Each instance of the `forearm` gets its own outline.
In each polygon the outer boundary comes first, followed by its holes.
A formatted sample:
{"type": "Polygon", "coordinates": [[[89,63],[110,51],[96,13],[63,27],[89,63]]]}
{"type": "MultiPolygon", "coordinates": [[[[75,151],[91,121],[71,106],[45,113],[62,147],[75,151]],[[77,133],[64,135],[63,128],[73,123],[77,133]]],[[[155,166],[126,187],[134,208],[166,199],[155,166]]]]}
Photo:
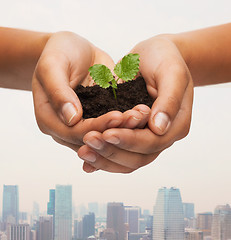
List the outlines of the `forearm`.
{"type": "Polygon", "coordinates": [[[177,46],[186,62],[189,69],[193,78],[194,84],[196,86],[200,86],[212,84],[231,82],[231,24],[227,24],[204,29],[173,35],[168,36],[177,46]]]}
{"type": "Polygon", "coordinates": [[[47,33],[43,33],[21,30],[17,29],[1,28],[0,26],[0,87],[6,88],[10,88],[27,90],[31,90],[31,82],[33,73],[38,60],[41,54],[46,43],[50,36],[51,35],[47,33]]]}

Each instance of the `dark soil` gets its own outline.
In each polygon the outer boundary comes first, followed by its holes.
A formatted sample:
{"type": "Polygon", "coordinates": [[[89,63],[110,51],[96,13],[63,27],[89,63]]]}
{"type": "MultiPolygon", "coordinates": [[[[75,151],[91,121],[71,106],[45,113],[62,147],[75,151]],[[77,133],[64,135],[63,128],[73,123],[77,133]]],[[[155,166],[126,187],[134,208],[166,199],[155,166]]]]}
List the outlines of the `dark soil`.
{"type": "Polygon", "coordinates": [[[119,83],[116,91],[117,97],[117,102],[115,99],[113,93],[112,88],[103,89],[97,85],[90,87],[84,87],[80,85],[75,89],[75,91],[79,98],[81,102],[83,109],[83,119],[91,118],[95,118],[106,113],[110,111],[116,110],[124,112],[130,109],[139,104],[144,104],[151,107],[154,101],[149,95],[146,88],[146,85],[142,77],[138,77],[137,79],[120,84],[119,83]]]}

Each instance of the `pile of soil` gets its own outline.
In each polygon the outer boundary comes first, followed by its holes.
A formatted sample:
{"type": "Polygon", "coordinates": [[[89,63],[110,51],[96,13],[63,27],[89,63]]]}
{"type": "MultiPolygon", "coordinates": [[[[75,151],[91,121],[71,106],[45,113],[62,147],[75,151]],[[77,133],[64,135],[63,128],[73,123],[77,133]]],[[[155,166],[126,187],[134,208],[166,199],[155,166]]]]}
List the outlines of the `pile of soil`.
{"type": "Polygon", "coordinates": [[[115,100],[111,86],[105,90],[97,85],[90,87],[84,87],[80,85],[75,89],[75,91],[79,98],[81,102],[83,109],[83,119],[91,118],[95,118],[106,113],[110,111],[117,110],[121,112],[124,112],[130,109],[139,104],[144,104],[151,107],[154,101],[150,96],[147,91],[145,82],[142,76],[135,79],[136,80],[125,82],[127,83],[118,84],[118,87],[116,91],[117,96],[117,100],[115,100]]]}

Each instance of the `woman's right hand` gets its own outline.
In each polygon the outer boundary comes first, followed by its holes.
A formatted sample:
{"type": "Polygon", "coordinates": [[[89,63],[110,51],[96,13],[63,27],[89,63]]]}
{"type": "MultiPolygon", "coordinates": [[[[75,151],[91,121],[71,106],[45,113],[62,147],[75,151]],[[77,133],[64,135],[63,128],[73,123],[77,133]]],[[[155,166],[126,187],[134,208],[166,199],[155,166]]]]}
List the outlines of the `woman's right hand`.
{"type": "Polygon", "coordinates": [[[83,136],[91,130],[102,132],[109,128],[113,128],[119,126],[122,121],[122,113],[116,111],[110,112],[104,115],[94,119],[82,120],[82,107],[78,98],[73,89],[80,84],[89,86],[93,84],[88,72],[88,68],[94,64],[100,63],[112,68],[114,64],[113,60],[104,52],[93,45],[85,39],[71,32],[59,32],[51,35],[44,48],[36,67],[33,78],[32,85],[35,113],[38,125],[41,131],[46,134],[51,135],[57,142],[69,147],[76,151],[83,145],[83,136]]]}

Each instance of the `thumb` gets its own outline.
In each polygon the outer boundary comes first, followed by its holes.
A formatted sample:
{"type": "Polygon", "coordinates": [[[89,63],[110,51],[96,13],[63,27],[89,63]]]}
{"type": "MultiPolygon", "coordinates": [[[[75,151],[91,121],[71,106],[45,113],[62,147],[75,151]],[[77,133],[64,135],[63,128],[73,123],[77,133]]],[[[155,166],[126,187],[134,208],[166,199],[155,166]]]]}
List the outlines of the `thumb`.
{"type": "Polygon", "coordinates": [[[49,102],[54,110],[63,122],[68,126],[72,126],[76,124],[80,120],[82,116],[82,107],[80,102],[77,96],[74,91],[71,87],[69,83],[69,77],[66,70],[63,66],[58,66],[56,61],[56,65],[47,63],[38,64],[38,68],[37,66],[34,77],[39,81],[48,98],[49,102]]]}
{"type": "Polygon", "coordinates": [[[181,107],[182,102],[186,89],[191,78],[190,73],[184,65],[182,66],[173,66],[160,70],[161,74],[157,74],[156,79],[157,97],[151,109],[151,114],[148,125],[153,132],[158,135],[164,135],[168,130],[179,111],[181,107]]]}

